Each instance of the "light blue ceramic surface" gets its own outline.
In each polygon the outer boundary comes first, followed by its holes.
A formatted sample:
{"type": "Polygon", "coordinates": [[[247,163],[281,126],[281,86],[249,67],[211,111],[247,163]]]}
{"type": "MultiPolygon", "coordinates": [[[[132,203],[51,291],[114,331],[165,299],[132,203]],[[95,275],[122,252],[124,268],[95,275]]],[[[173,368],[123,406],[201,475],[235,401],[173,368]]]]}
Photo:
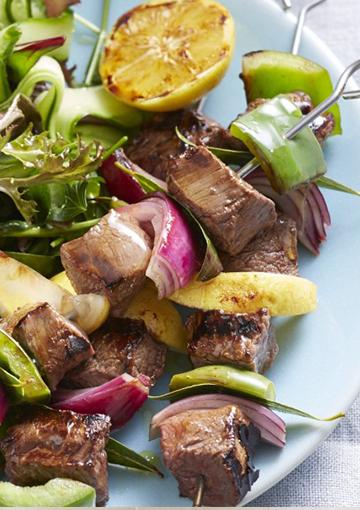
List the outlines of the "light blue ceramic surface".
{"type": "MultiPolygon", "coordinates": [[[[317,312],[305,317],[276,321],[280,350],[279,357],[268,375],[275,382],[279,401],[302,408],[319,416],[328,416],[347,408],[355,398],[360,388],[360,328],[357,320],[360,316],[360,198],[325,191],[333,221],[328,240],[317,258],[302,251],[300,261],[301,274],[319,284],[319,306],[317,312]]],[[[242,83],[239,79],[241,54],[252,50],[267,49],[290,50],[295,18],[282,11],[278,4],[268,0],[223,0],[224,4],[230,9],[236,21],[237,35],[236,53],[231,67],[221,85],[211,93],[205,111],[209,115],[226,125],[245,107],[242,83]]],[[[262,445],[257,455],[256,464],[260,471],[260,477],[245,503],[258,496],[276,483],[303,461],[330,432],[335,425],[310,422],[302,419],[286,418],[289,424],[287,446],[282,450],[262,445]]],[[[189,506],[190,500],[179,498],[175,480],[167,473],[164,480],[116,468],[110,468],[110,506],[189,506]]],[[[326,152],[330,176],[360,189],[360,102],[341,102],[344,136],[333,138],[327,143],[326,152]]],[[[147,438],[148,426],[151,416],[161,405],[149,404],[142,409],[131,423],[117,434],[118,438],[137,451],[152,450],[159,455],[159,441],[148,443],[147,438]]],[[[318,38],[306,30],[300,53],[318,62],[329,69],[335,79],[344,68],[318,38]]],[[[93,36],[79,26],[71,59],[77,64],[79,76],[84,69],[94,41],[93,36]]],[[[101,0],[83,0],[77,11],[95,23],[100,23],[101,0]]],[[[137,4],[138,0],[112,0],[111,22],[128,9],[137,4]]],[[[182,360],[173,359],[171,365],[171,370],[181,370],[182,360]]],[[[156,387],[156,393],[166,389],[167,377],[162,384],[156,387]]]]}

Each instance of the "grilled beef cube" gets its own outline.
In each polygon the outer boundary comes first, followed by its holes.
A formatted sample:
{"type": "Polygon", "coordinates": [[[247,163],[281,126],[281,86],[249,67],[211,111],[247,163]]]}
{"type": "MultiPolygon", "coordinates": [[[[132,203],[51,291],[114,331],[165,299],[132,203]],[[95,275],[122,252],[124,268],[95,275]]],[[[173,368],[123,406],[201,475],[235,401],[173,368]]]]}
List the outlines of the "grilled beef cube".
{"type": "MultiPolygon", "coordinates": [[[[328,136],[330,136],[335,126],[335,121],[333,115],[330,113],[325,113],[318,116],[309,126],[313,131],[318,141],[322,144],[328,136]]],[[[314,106],[310,97],[304,92],[297,91],[292,93],[285,94],[301,111],[305,115],[314,109],[314,106]]],[[[259,98],[249,103],[246,111],[251,111],[267,102],[268,100],[263,98],[259,98]]]]}
{"type": "Polygon", "coordinates": [[[62,245],[61,250],[61,260],[68,276],[75,289],[79,293],[96,293],[104,295],[110,300],[113,316],[120,316],[127,308],[134,295],[139,291],[145,280],[145,274],[151,254],[151,241],[149,237],[140,227],[137,221],[129,216],[112,210],[83,236],[62,245]]]}
{"type": "Polygon", "coordinates": [[[278,215],[276,223],[271,227],[260,232],[243,250],[239,255],[233,257],[224,253],[219,255],[225,272],[263,272],[287,274],[297,276],[298,272],[297,231],[295,221],[283,215],[278,215]]]}
{"type": "Polygon", "coordinates": [[[15,425],[10,427],[4,440],[0,444],[0,448],[6,460],[5,472],[10,481],[16,485],[29,486],[42,484],[56,477],[62,477],[80,481],[90,485],[96,489],[98,505],[104,505],[108,498],[107,456],[105,448],[110,428],[110,418],[104,415],[83,415],[68,411],[59,411],[38,408],[31,411],[27,410],[26,415],[15,425]]]}
{"type": "Polygon", "coordinates": [[[73,323],[66,319],[47,303],[42,303],[21,309],[8,319],[5,326],[6,331],[14,337],[32,357],[34,357],[51,390],[54,391],[66,373],[93,355],[94,351],[86,335],[73,323]]]}
{"type": "Polygon", "coordinates": [[[334,117],[332,113],[323,114],[318,116],[309,126],[313,131],[319,143],[323,144],[328,137],[330,136],[334,129],[335,125],[335,121],[334,117]]]}
{"type": "Polygon", "coordinates": [[[123,318],[110,320],[101,328],[91,335],[90,339],[95,351],[95,356],[68,374],[65,379],[65,385],[75,388],[81,388],[97,386],[105,383],[125,372],[137,378],[140,374],[148,376],[153,385],[163,373],[165,366],[167,347],[163,344],[156,342],[148,331],[143,321],[123,318]]]}
{"type": "Polygon", "coordinates": [[[180,495],[194,500],[200,477],[204,478],[204,491],[202,501],[203,506],[236,506],[244,497],[258,477],[258,473],[253,466],[253,450],[260,438],[257,430],[242,413],[240,409],[232,405],[213,410],[199,410],[187,411],[167,419],[160,427],[161,435],[161,446],[165,463],[178,481],[180,495]]]}
{"type": "Polygon", "coordinates": [[[195,367],[211,364],[229,364],[257,372],[263,372],[270,367],[278,352],[278,348],[269,313],[266,309],[262,309],[255,313],[229,314],[218,311],[198,311],[189,317],[186,324],[189,333],[188,354],[195,367]]]}
{"type": "Polygon", "coordinates": [[[189,148],[183,155],[172,161],[168,179],[169,191],[184,205],[189,207],[202,224],[206,227],[213,241],[218,248],[232,255],[236,255],[263,229],[272,226],[276,219],[275,207],[273,202],[258,192],[251,186],[236,176],[231,169],[224,164],[205,147],[189,148]]]}
{"type": "Polygon", "coordinates": [[[139,166],[156,177],[165,181],[169,167],[169,159],[179,155],[184,151],[185,147],[176,134],[175,130],[176,126],[184,136],[197,145],[201,144],[231,149],[244,149],[243,144],[238,140],[232,137],[229,132],[214,121],[209,119],[203,115],[194,111],[182,110],[170,113],[157,114],[151,118],[149,124],[142,128],[140,132],[130,144],[126,147],[126,152],[130,159],[139,166]]]}

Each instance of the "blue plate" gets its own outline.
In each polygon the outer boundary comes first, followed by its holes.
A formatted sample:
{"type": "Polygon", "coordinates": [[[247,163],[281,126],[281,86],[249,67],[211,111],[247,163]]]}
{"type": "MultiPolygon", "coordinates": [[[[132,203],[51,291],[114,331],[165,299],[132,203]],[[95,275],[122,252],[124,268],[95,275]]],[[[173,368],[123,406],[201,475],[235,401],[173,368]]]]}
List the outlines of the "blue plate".
{"type": "MultiPolygon", "coordinates": [[[[319,416],[328,416],[347,409],[360,391],[360,336],[357,318],[359,313],[360,269],[358,258],[360,251],[360,198],[333,192],[325,192],[333,221],[328,240],[318,258],[302,251],[300,259],[301,274],[317,283],[319,291],[319,306],[317,312],[304,317],[276,321],[280,353],[273,368],[266,374],[276,383],[278,400],[303,409],[319,416]]],[[[285,14],[277,3],[267,0],[222,0],[232,13],[236,21],[237,35],[236,52],[231,67],[222,83],[210,94],[205,110],[208,115],[227,125],[245,106],[243,87],[239,78],[241,55],[251,50],[272,49],[289,51],[296,19],[290,14],[285,14]]],[[[243,504],[250,502],[279,481],[310,455],[332,430],[336,424],[312,422],[303,419],[285,417],[288,424],[288,442],[283,450],[263,445],[257,455],[256,464],[260,471],[260,477],[243,504]]],[[[189,506],[190,500],[179,498],[176,482],[167,471],[164,481],[152,476],[110,467],[110,506],[189,506]]],[[[328,175],[360,189],[359,163],[360,159],[360,103],[341,101],[344,135],[327,141],[326,156],[328,164],[328,175]]],[[[161,405],[151,403],[143,407],[134,420],[117,434],[118,438],[139,452],[151,450],[160,457],[159,441],[148,443],[148,427],[151,417],[161,405]]],[[[329,69],[335,81],[344,68],[325,45],[311,31],[305,30],[301,54],[314,60],[329,69]]],[[[77,64],[79,75],[83,72],[95,38],[82,27],[78,27],[71,59],[77,64]]],[[[77,11],[95,23],[100,24],[102,2],[83,0],[77,11]]],[[[139,2],[135,0],[112,0],[111,22],[139,2]]],[[[169,369],[180,371],[184,365],[184,359],[172,357],[169,369]]],[[[159,393],[167,388],[168,376],[155,390],[159,393]]]]}

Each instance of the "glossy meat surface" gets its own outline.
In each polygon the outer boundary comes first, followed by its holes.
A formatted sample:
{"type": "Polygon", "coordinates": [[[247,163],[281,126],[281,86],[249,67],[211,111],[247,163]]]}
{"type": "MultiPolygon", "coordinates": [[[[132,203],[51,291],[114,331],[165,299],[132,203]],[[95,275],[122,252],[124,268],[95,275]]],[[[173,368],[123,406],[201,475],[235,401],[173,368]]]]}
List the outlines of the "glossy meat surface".
{"type": "Polygon", "coordinates": [[[5,328],[23,347],[36,361],[51,390],[55,390],[66,373],[93,355],[94,351],[85,333],[80,330],[76,325],[59,314],[53,307],[45,302],[18,310],[7,322],[5,328]]]}
{"type": "Polygon", "coordinates": [[[131,160],[142,168],[156,177],[165,180],[169,169],[169,159],[180,155],[185,149],[185,147],[176,134],[175,130],[176,126],[186,138],[197,145],[207,145],[224,148],[233,149],[244,149],[242,143],[231,136],[228,130],[224,128],[214,121],[201,114],[191,110],[182,110],[174,112],[154,115],[147,125],[143,127],[135,138],[125,149],[127,154],[131,160]]]}
{"type": "Polygon", "coordinates": [[[188,353],[192,362],[195,367],[211,364],[229,364],[257,372],[262,372],[270,367],[278,352],[278,348],[269,313],[265,308],[255,313],[233,314],[228,314],[218,311],[199,311],[190,316],[187,321],[187,327],[189,334],[188,353]]]}
{"type": "Polygon", "coordinates": [[[193,500],[196,494],[200,475],[204,480],[204,492],[202,502],[203,506],[236,506],[244,497],[258,477],[258,473],[253,466],[253,450],[259,439],[259,433],[237,407],[229,405],[225,407],[213,410],[199,410],[187,411],[167,419],[161,426],[161,446],[165,463],[178,481],[180,495],[188,497],[193,500]]]}
{"type": "Polygon", "coordinates": [[[234,172],[204,147],[190,148],[182,155],[172,161],[172,169],[168,176],[168,184],[169,190],[181,203],[189,208],[206,228],[217,248],[232,255],[236,255],[262,230],[273,225],[276,219],[275,207],[273,202],[258,192],[251,186],[236,176],[234,172]]]}
{"type": "Polygon", "coordinates": [[[0,448],[5,458],[6,463],[5,470],[7,476],[12,483],[23,486],[41,485],[53,478],[60,477],[81,481],[92,486],[96,489],[98,505],[104,505],[108,498],[108,482],[106,445],[110,428],[110,419],[103,415],[82,415],[68,411],[58,411],[38,408],[30,411],[14,426],[10,427],[4,440],[0,444],[0,448]]]}
{"type": "Polygon", "coordinates": [[[287,274],[297,276],[298,272],[297,230],[295,221],[284,215],[279,214],[275,224],[273,226],[263,230],[249,243],[245,247],[240,254],[233,257],[224,253],[219,253],[223,267],[225,272],[247,272],[251,271],[287,274]]]}
{"type": "Polygon", "coordinates": [[[65,380],[66,385],[75,388],[83,388],[101,385],[126,372],[134,377],[144,374],[150,378],[153,385],[164,371],[167,351],[166,346],[155,341],[147,329],[143,321],[123,318],[110,320],[102,327],[91,335],[90,339],[96,355],[68,374],[65,380]]]}
{"type": "Polygon", "coordinates": [[[141,229],[137,221],[126,214],[112,210],[83,236],[62,245],[61,250],[61,258],[63,266],[75,289],[79,293],[95,293],[105,295],[110,301],[112,308],[112,315],[119,316],[124,312],[134,295],[139,291],[145,280],[145,274],[151,254],[151,241],[147,234],[141,229]]]}

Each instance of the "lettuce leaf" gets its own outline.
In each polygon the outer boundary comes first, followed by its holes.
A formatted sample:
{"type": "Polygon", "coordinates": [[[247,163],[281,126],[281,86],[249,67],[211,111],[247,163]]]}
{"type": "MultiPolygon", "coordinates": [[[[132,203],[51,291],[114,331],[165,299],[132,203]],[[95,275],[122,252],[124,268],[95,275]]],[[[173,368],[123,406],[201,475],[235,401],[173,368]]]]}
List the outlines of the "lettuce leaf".
{"type": "Polygon", "coordinates": [[[11,197],[20,213],[27,222],[31,222],[37,211],[36,201],[26,198],[26,189],[35,185],[55,183],[71,183],[77,180],[81,180],[87,175],[97,169],[101,162],[101,149],[95,142],[88,145],[83,144],[80,139],[70,143],[61,137],[51,140],[46,132],[36,135],[31,132],[31,125],[20,137],[10,142],[7,142],[2,149],[2,153],[11,159],[7,161],[7,176],[1,176],[1,166],[0,170],[0,191],[11,197]]]}

